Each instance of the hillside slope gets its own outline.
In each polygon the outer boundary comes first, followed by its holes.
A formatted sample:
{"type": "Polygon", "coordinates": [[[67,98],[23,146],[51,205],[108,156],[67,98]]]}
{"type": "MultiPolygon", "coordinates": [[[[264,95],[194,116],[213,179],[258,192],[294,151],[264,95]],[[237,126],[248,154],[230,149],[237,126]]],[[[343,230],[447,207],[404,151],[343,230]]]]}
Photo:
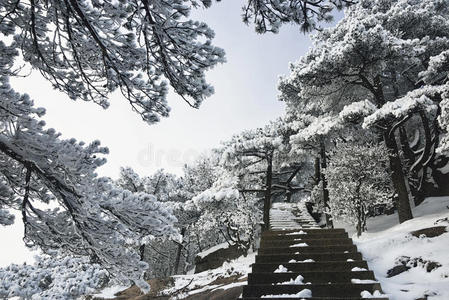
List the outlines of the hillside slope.
{"type": "Polygon", "coordinates": [[[389,294],[391,300],[412,300],[416,299],[443,300],[449,299],[449,232],[449,197],[437,197],[426,199],[421,205],[413,209],[414,219],[398,224],[396,214],[389,216],[380,216],[368,220],[368,231],[359,238],[353,237],[354,241],[367,261],[370,268],[375,272],[376,278],[380,281],[385,293],[389,294]]]}

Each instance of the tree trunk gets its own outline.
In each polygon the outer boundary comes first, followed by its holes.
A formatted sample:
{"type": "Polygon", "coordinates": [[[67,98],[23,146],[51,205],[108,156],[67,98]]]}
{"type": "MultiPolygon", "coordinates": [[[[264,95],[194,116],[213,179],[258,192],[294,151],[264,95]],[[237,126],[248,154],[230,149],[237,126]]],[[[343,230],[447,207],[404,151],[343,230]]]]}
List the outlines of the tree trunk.
{"type": "MultiPolygon", "coordinates": [[[[140,256],[140,260],[142,261],[146,261],[144,260],[145,256],[145,252],[146,244],[142,244],[139,248],[140,256]]],[[[143,275],[143,278],[146,279],[148,273],[145,271],[143,275]]]]}
{"type": "Polygon", "coordinates": [[[139,247],[140,256],[140,260],[143,261],[144,261],[145,250],[146,246],[147,245],[143,244],[139,247]]]}
{"type": "Polygon", "coordinates": [[[357,237],[360,237],[362,233],[362,220],[361,205],[360,201],[356,197],[355,206],[356,204],[357,219],[357,223],[356,227],[357,233],[357,237]]]}
{"type": "Polygon", "coordinates": [[[359,207],[357,207],[357,223],[356,227],[357,231],[357,237],[360,237],[362,233],[362,227],[361,212],[361,208],[359,207]]]}
{"type": "Polygon", "coordinates": [[[421,198],[419,188],[419,172],[414,172],[411,168],[415,161],[415,155],[413,151],[410,146],[407,135],[407,132],[403,125],[398,128],[399,137],[399,141],[401,148],[401,157],[403,164],[404,175],[407,179],[406,184],[408,184],[408,188],[410,192],[411,199],[416,206],[416,201],[421,198]]]}
{"type": "Polygon", "coordinates": [[[200,239],[198,234],[196,233],[195,235],[197,240],[197,244],[198,246],[199,252],[202,252],[203,250],[201,246],[201,244],[200,239]]]}
{"type": "Polygon", "coordinates": [[[395,138],[394,133],[391,137],[389,134],[390,130],[386,130],[384,133],[384,139],[386,146],[389,151],[389,158],[391,173],[391,177],[394,189],[398,195],[397,203],[398,215],[400,223],[404,222],[413,218],[412,211],[411,211],[409,195],[406,183],[407,179],[404,174],[401,161],[399,155],[398,147],[395,138]]]}
{"type": "Polygon", "coordinates": [[[320,181],[321,176],[320,169],[320,159],[319,157],[315,157],[314,166],[314,185],[318,185],[320,181]]]}
{"type": "MultiPolygon", "coordinates": [[[[173,273],[176,274],[178,274],[179,270],[179,266],[180,262],[182,248],[183,248],[181,243],[179,243],[177,249],[176,259],[175,261],[173,273]]],[[[183,239],[186,231],[186,229],[184,226],[181,230],[181,235],[183,239]]]]}
{"type": "Polygon", "coordinates": [[[360,237],[363,232],[366,231],[366,214],[364,205],[360,191],[362,184],[363,177],[362,177],[358,180],[355,192],[357,211],[357,237],[360,237]]]}
{"type": "MultiPolygon", "coordinates": [[[[323,197],[323,205],[325,210],[329,208],[329,192],[327,186],[327,179],[323,171],[323,170],[327,168],[327,161],[326,157],[325,146],[323,138],[322,138],[320,142],[320,150],[321,170],[321,174],[323,197]]],[[[331,217],[328,213],[325,213],[326,223],[327,227],[329,228],[333,228],[333,223],[331,217]]]]}
{"type": "Polygon", "coordinates": [[[271,206],[272,174],[272,155],[268,155],[267,157],[267,161],[266,182],[266,186],[264,204],[263,215],[263,219],[264,225],[263,230],[269,230],[270,227],[269,222],[269,214],[271,206]]]}
{"type": "Polygon", "coordinates": [[[286,193],[286,202],[289,203],[291,202],[292,192],[288,191],[286,193]]]}

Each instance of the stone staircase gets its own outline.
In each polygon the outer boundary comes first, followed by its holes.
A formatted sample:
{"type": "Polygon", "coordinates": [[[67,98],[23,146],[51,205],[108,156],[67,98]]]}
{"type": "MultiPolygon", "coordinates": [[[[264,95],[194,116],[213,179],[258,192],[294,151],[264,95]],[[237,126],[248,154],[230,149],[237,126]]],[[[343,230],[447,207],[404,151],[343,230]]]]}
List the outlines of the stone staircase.
{"type": "Polygon", "coordinates": [[[264,232],[262,236],[260,246],[256,260],[252,267],[252,273],[248,274],[248,285],[244,286],[242,295],[240,299],[248,300],[263,299],[275,299],[344,300],[352,300],[368,298],[382,300],[389,300],[386,296],[381,294],[380,284],[376,282],[373,272],[368,270],[368,266],[347,234],[343,229],[319,229],[312,219],[303,214],[303,210],[295,212],[296,206],[290,209],[285,204],[282,208],[278,206],[274,207],[271,214],[271,230],[264,232]]]}

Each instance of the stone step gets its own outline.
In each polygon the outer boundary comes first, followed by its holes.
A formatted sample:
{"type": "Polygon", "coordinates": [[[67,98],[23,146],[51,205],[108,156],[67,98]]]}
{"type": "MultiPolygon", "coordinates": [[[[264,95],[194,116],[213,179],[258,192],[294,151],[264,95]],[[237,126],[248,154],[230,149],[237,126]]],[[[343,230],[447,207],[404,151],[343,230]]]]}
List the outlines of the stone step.
{"type": "Polygon", "coordinates": [[[375,280],[374,273],[371,271],[349,271],[341,272],[343,271],[335,272],[310,271],[306,272],[278,273],[248,273],[248,285],[259,284],[272,284],[289,281],[289,280],[297,278],[299,274],[304,277],[304,282],[310,282],[316,284],[320,283],[327,284],[330,282],[333,283],[351,283],[351,279],[370,280],[375,280]]]}
{"type": "Polygon", "coordinates": [[[268,247],[266,248],[279,247],[291,247],[295,245],[299,245],[306,244],[309,246],[324,246],[324,245],[328,246],[333,245],[331,246],[338,245],[353,245],[353,240],[348,238],[328,239],[322,239],[300,238],[302,239],[284,240],[270,240],[262,239],[260,243],[260,247],[263,248],[268,247]]]}
{"type": "MultiPolygon", "coordinates": [[[[240,300],[246,300],[267,299],[260,297],[266,295],[275,295],[268,299],[277,300],[291,300],[296,299],[319,300],[362,300],[361,291],[367,291],[371,293],[377,290],[381,291],[380,283],[375,282],[374,272],[368,270],[368,266],[344,229],[321,229],[305,210],[301,212],[296,206],[278,205],[272,211],[270,222],[271,230],[262,233],[260,248],[256,257],[256,263],[252,265],[252,273],[248,273],[248,285],[243,287],[243,293],[240,300]],[[305,289],[310,289],[312,294],[312,298],[302,298],[294,295],[305,289]],[[286,284],[289,280],[296,279],[300,274],[303,278],[304,285],[286,284]],[[288,271],[280,273],[273,273],[282,264],[288,271]],[[352,279],[362,280],[353,283],[352,279]],[[309,263],[304,260],[314,260],[309,263]]],[[[373,299],[378,300],[389,300],[384,295],[373,299]]]]}
{"type": "Polygon", "coordinates": [[[275,221],[271,222],[270,223],[271,226],[276,226],[280,227],[283,226],[298,225],[316,225],[316,223],[307,221],[295,221],[277,222],[273,222],[275,221]]]}
{"type": "Polygon", "coordinates": [[[312,220],[300,217],[295,217],[297,218],[291,218],[283,220],[279,220],[274,218],[270,218],[270,221],[275,222],[277,222],[282,223],[282,222],[286,223],[294,221],[297,222],[309,223],[313,223],[317,224],[312,220]]]}
{"type": "Polygon", "coordinates": [[[305,234],[316,234],[320,235],[324,233],[345,233],[345,230],[341,228],[336,228],[338,229],[303,229],[283,230],[272,230],[263,232],[262,235],[263,237],[268,236],[276,235],[280,235],[302,231],[307,233],[305,234]]]}
{"type": "Polygon", "coordinates": [[[293,230],[310,229],[314,229],[321,228],[315,225],[307,225],[303,224],[299,225],[300,224],[296,224],[294,225],[288,226],[282,225],[278,226],[274,225],[270,225],[270,230],[278,230],[276,231],[285,230],[293,230]]]}
{"type": "Polygon", "coordinates": [[[318,246],[296,247],[264,247],[259,249],[258,252],[260,254],[299,254],[320,253],[326,253],[330,252],[341,253],[345,253],[345,251],[350,252],[357,252],[357,247],[354,245],[332,245],[328,246],[318,246]]]}
{"type": "Polygon", "coordinates": [[[312,223],[316,223],[312,221],[312,220],[299,217],[295,217],[297,218],[291,218],[287,219],[279,220],[275,218],[270,218],[270,221],[274,222],[283,223],[283,222],[286,223],[294,221],[295,222],[312,223]]]}
{"type": "Polygon", "coordinates": [[[300,260],[302,261],[308,259],[312,259],[316,261],[347,261],[348,259],[357,260],[362,260],[362,256],[359,252],[345,253],[336,253],[328,252],[326,253],[320,253],[298,254],[289,254],[281,255],[283,254],[263,255],[256,255],[255,263],[279,263],[277,262],[284,263],[290,261],[291,259],[300,260]]]}
{"type": "MultiPolygon", "coordinates": [[[[312,297],[308,298],[288,297],[271,297],[267,299],[274,300],[296,300],[300,299],[305,300],[366,300],[366,298],[356,297],[312,297]]],[[[253,300],[266,299],[268,298],[252,297],[245,297],[243,298],[239,298],[236,300],[253,300]]],[[[387,298],[383,298],[378,297],[374,298],[368,298],[371,300],[390,300],[387,298]]]]}
{"type": "Polygon", "coordinates": [[[296,294],[305,289],[311,290],[312,296],[315,297],[329,297],[330,294],[334,297],[360,297],[361,291],[367,291],[371,293],[377,290],[381,291],[380,283],[354,284],[348,284],[343,283],[339,284],[321,284],[299,285],[253,285],[243,286],[243,290],[242,297],[260,297],[264,295],[296,294]]]}
{"type": "MultiPolygon", "coordinates": [[[[322,261],[318,262],[296,263],[291,263],[281,264],[289,271],[293,272],[314,271],[350,271],[355,267],[368,269],[366,261],[346,261],[342,262],[330,261],[322,261]]],[[[252,265],[252,273],[266,273],[273,272],[278,268],[280,264],[274,263],[256,263],[252,265]]]]}
{"type": "Polygon", "coordinates": [[[289,240],[301,238],[302,239],[313,239],[344,238],[348,238],[348,234],[345,232],[343,233],[324,233],[319,235],[317,234],[289,234],[275,235],[277,236],[271,235],[265,236],[264,235],[263,240],[289,240]]]}
{"type": "Polygon", "coordinates": [[[291,223],[285,224],[287,223],[281,223],[277,224],[273,223],[269,223],[272,228],[272,230],[282,231],[285,230],[293,230],[297,228],[301,228],[304,226],[310,226],[307,224],[291,223]]]}

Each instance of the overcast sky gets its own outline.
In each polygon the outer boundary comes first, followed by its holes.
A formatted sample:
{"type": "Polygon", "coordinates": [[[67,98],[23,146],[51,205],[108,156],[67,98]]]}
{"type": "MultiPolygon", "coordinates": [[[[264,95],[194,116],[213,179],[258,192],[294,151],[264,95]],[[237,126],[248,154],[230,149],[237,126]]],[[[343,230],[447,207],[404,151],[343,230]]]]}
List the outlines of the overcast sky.
{"type": "MultiPolygon", "coordinates": [[[[216,33],[214,45],[224,48],[226,52],[227,63],[218,66],[207,74],[207,79],[215,88],[215,95],[206,99],[198,110],[188,107],[181,98],[174,94],[169,95],[168,102],[172,109],[171,116],[152,126],[145,124],[138,115],[132,112],[125,99],[118,93],[111,95],[111,107],[105,111],[93,103],[69,100],[67,96],[53,89],[38,73],[32,74],[28,77],[13,80],[12,84],[20,92],[27,92],[35,101],[36,105],[45,107],[48,113],[44,117],[48,126],[60,131],[66,139],[72,137],[88,142],[98,139],[109,148],[108,163],[99,170],[100,174],[117,178],[120,166],[130,166],[142,175],[149,174],[160,168],[180,175],[183,163],[191,161],[201,152],[216,146],[222,141],[245,129],[261,126],[283,114],[284,104],[278,101],[276,88],[279,75],[287,74],[289,62],[294,62],[307,51],[311,44],[309,37],[300,33],[298,27],[284,26],[279,34],[257,35],[252,27],[244,25],[241,21],[241,11],[242,1],[227,0],[219,3],[214,3],[212,8],[194,12],[192,19],[205,21],[216,33]]],[[[2,250],[0,258],[0,267],[12,262],[19,263],[30,260],[30,255],[22,243],[23,227],[18,217],[16,224],[9,227],[0,227],[0,235],[3,245],[8,245],[7,251],[2,250]]]]}
{"type": "Polygon", "coordinates": [[[284,105],[276,99],[276,87],[279,75],[288,73],[288,63],[296,60],[305,53],[310,45],[309,38],[299,32],[298,27],[286,27],[277,35],[270,34],[260,35],[255,33],[253,27],[244,25],[241,20],[241,7],[243,2],[235,0],[228,0],[213,4],[211,9],[195,11],[191,18],[204,21],[217,33],[213,44],[225,49],[227,63],[218,66],[207,73],[207,80],[215,87],[215,94],[205,100],[199,109],[190,108],[180,97],[173,93],[169,95],[168,102],[172,109],[170,117],[155,125],[148,125],[142,121],[138,115],[132,112],[127,102],[118,92],[110,96],[111,108],[104,110],[92,102],[72,101],[60,92],[52,90],[49,84],[37,73],[27,78],[14,80],[13,85],[17,90],[31,95],[37,105],[45,107],[48,111],[44,118],[48,125],[61,132],[64,137],[73,137],[88,142],[97,139],[110,149],[107,166],[102,167],[101,174],[116,177],[120,166],[130,166],[142,174],[148,174],[161,167],[179,174],[184,161],[192,160],[194,155],[205,149],[217,146],[219,142],[244,129],[262,126],[268,121],[282,115],[284,105]]]}

